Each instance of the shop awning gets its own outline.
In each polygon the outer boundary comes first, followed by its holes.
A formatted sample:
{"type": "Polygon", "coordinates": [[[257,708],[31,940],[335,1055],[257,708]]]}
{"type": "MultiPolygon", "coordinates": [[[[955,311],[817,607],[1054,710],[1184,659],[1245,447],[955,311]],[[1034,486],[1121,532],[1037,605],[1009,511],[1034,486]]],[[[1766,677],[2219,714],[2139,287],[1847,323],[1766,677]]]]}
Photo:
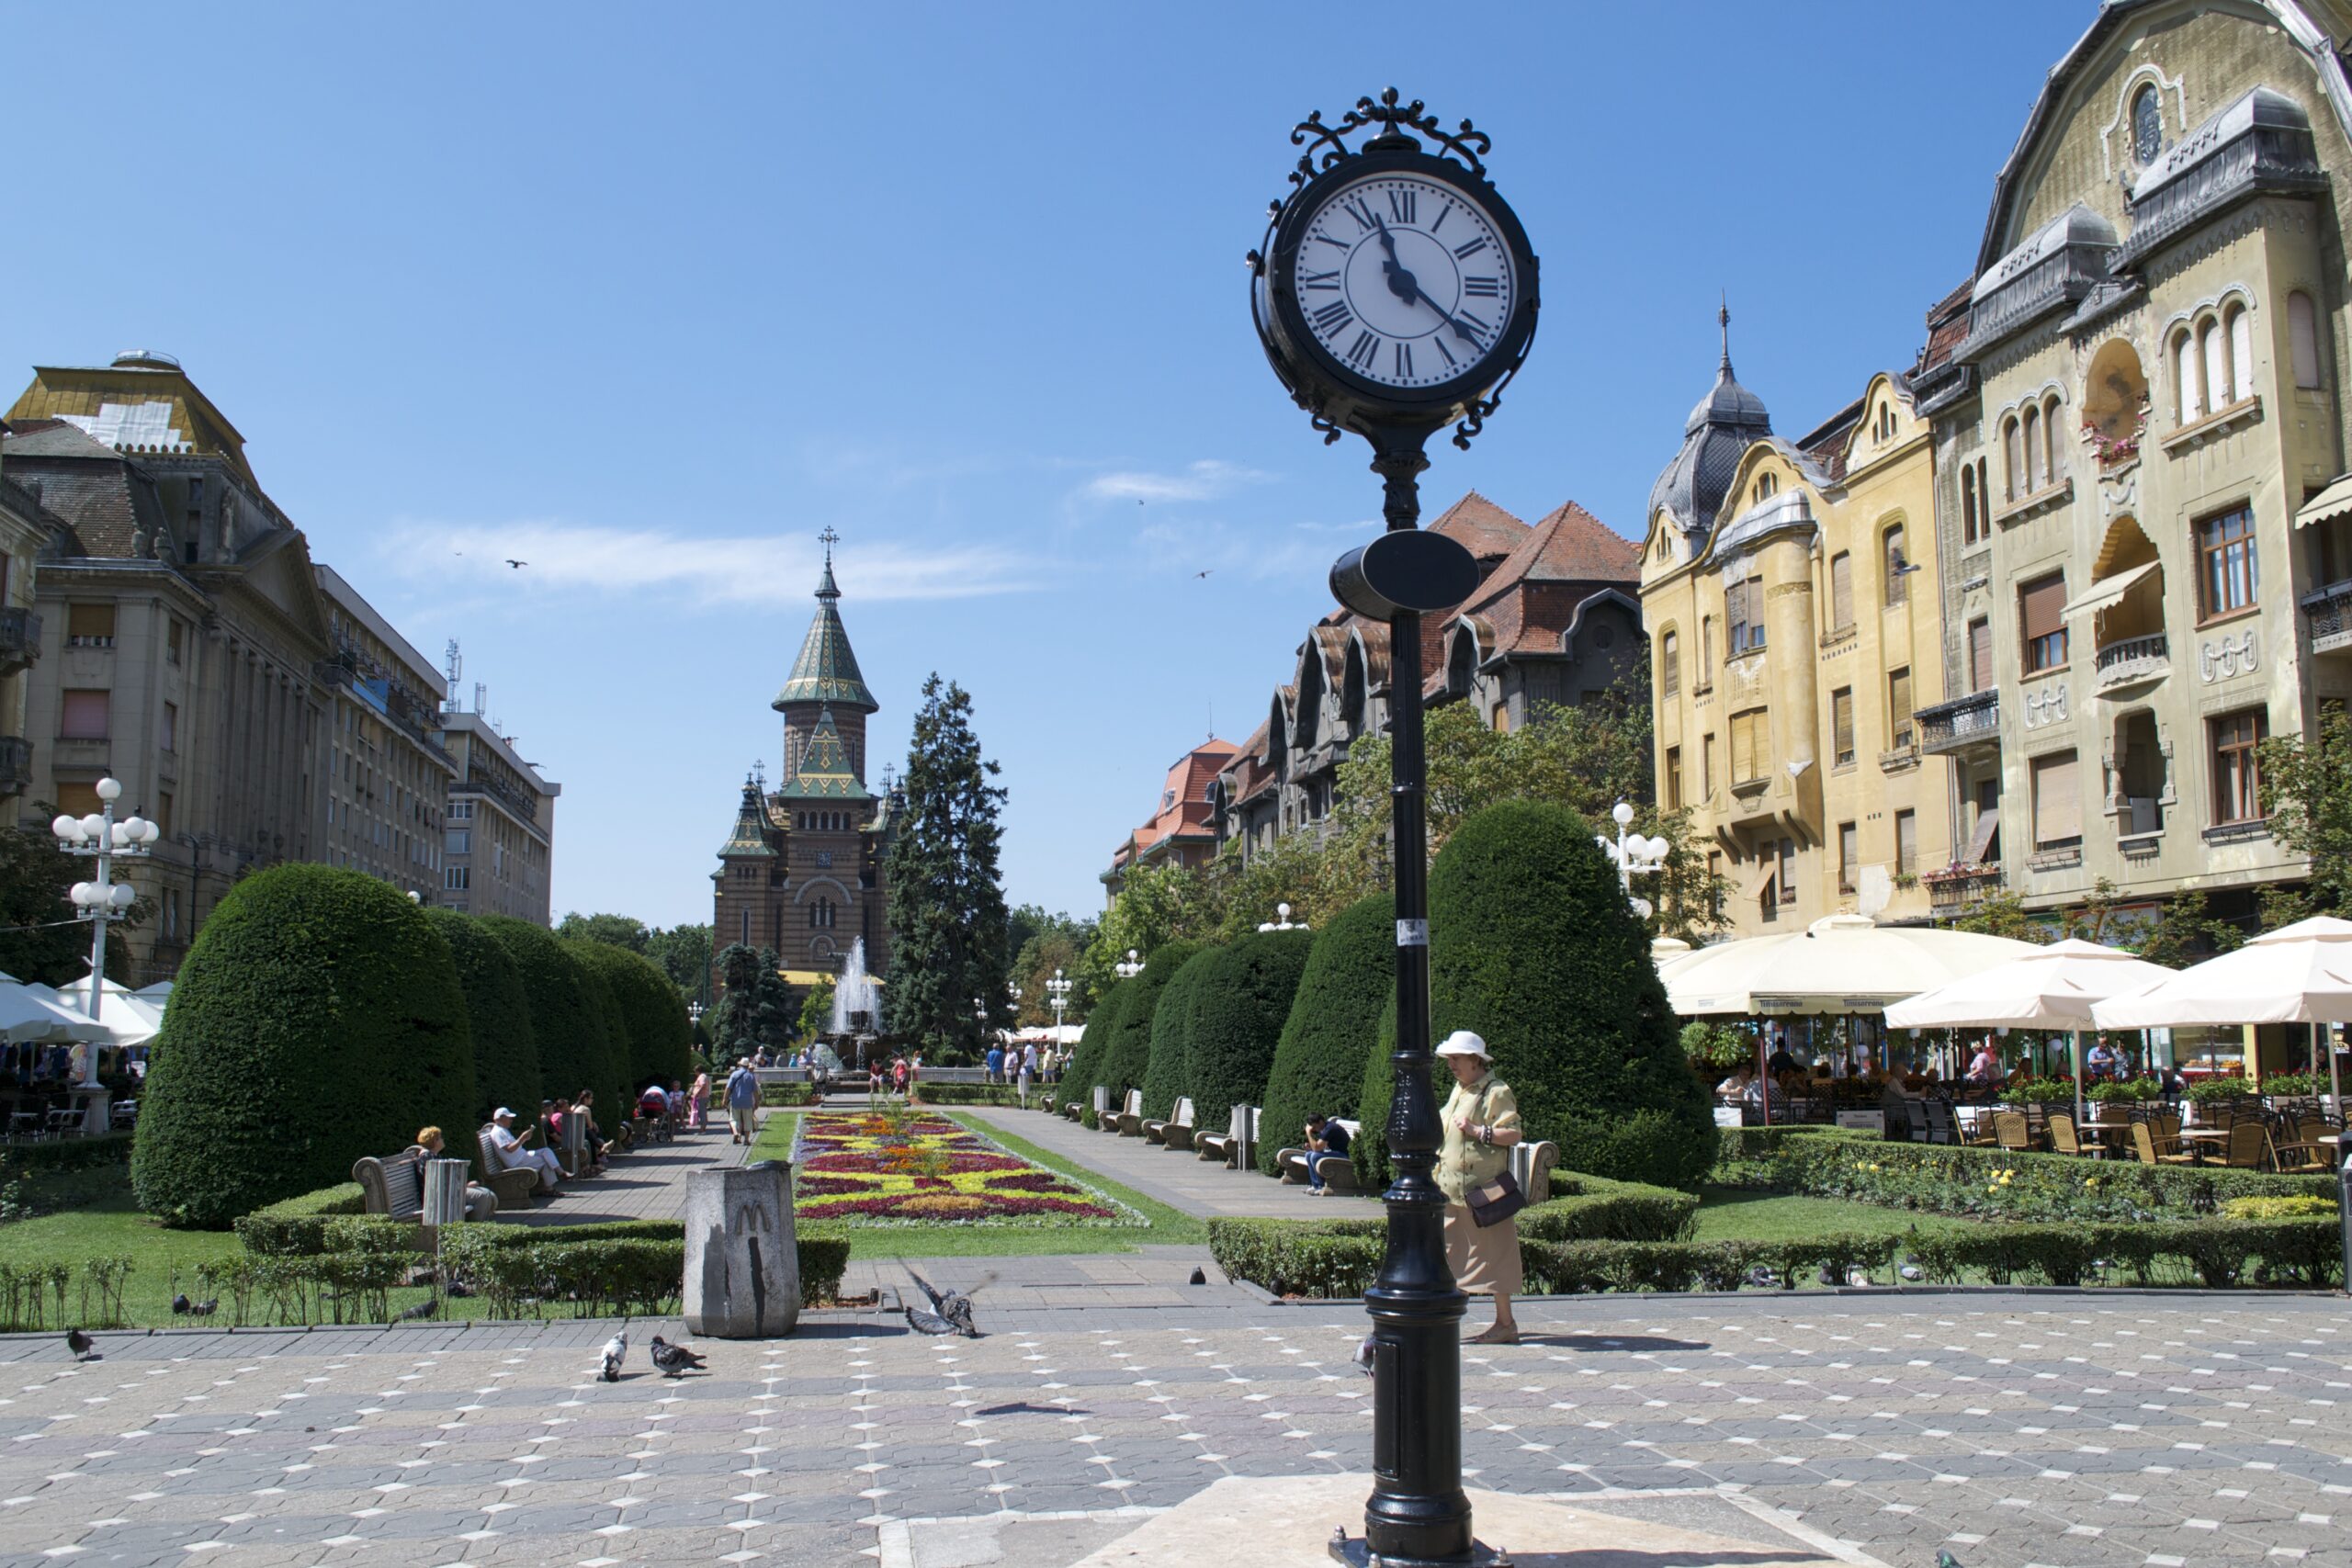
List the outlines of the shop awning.
{"type": "Polygon", "coordinates": [[[2062,616],[2068,619],[2110,608],[2119,603],[2128,591],[2160,568],[2160,563],[2152,561],[2094,582],[2085,592],[2063,606],[2062,616]]]}
{"type": "Polygon", "coordinates": [[[2352,512],[2352,473],[2336,478],[2294,515],[2294,525],[2298,527],[2324,522],[2352,512]]]}

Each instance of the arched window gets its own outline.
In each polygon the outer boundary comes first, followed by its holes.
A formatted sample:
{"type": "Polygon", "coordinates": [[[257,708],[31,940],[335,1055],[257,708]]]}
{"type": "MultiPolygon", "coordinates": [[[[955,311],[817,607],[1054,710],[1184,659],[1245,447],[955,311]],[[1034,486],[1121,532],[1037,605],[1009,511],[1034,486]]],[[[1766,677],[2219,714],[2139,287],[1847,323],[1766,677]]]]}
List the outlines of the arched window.
{"type": "Polygon", "coordinates": [[[2176,372],[2178,423],[2185,425],[2196,423],[2203,417],[2204,407],[2195,337],[2185,328],[2175,337],[2173,355],[2176,372]]]}
{"type": "Polygon", "coordinates": [[[2041,490],[2048,479],[2042,468],[2044,446],[2041,433],[2041,418],[2039,405],[2028,405],[2022,419],[2022,443],[2024,450],[2024,493],[2030,495],[2041,490]]]}
{"type": "Polygon", "coordinates": [[[2136,161],[2143,166],[2153,164],[2161,152],[2163,141],[2161,97],[2156,85],[2151,83],[2143,86],[2134,96],[2132,109],[2132,151],[2136,161]]]}
{"type": "Polygon", "coordinates": [[[2019,421],[2013,416],[2006,422],[2004,429],[2005,471],[2005,498],[2013,503],[2027,493],[2024,454],[2025,450],[2019,421]]]}
{"type": "Polygon", "coordinates": [[[1905,551],[1905,528],[1899,524],[1887,527],[1883,537],[1883,555],[1884,583],[1884,603],[1887,607],[1895,607],[1907,602],[1907,578],[1910,570],[1905,551]]]}
{"type": "Polygon", "coordinates": [[[2290,344],[2294,383],[2298,388],[2315,389],[2321,386],[2320,361],[2315,311],[2311,296],[2297,290],[2289,295],[2288,307],[2290,344]]]}
{"type": "Polygon", "coordinates": [[[2209,316],[2202,323],[2199,333],[2204,405],[2211,412],[2217,412],[2228,402],[2230,383],[2226,343],[2222,326],[2218,318],[2209,316]]]}
{"type": "Polygon", "coordinates": [[[1759,476],[1752,491],[1752,504],[1758,503],[1771,497],[1777,491],[1777,483],[1775,476],[1768,472],[1759,476]]]}
{"type": "Polygon", "coordinates": [[[1961,472],[1961,491],[1963,545],[1973,545],[1981,537],[1981,527],[1974,466],[1963,464],[1961,472]]]}
{"type": "Polygon", "coordinates": [[[2241,304],[2233,307],[2226,316],[2232,375],[2231,385],[2231,400],[2233,403],[2245,401],[2254,396],[2254,362],[2250,312],[2241,304]]]}
{"type": "Polygon", "coordinates": [[[1670,627],[1661,634],[1657,651],[1659,682],[1662,694],[1670,696],[1679,694],[1680,683],[1678,632],[1670,627]]]}

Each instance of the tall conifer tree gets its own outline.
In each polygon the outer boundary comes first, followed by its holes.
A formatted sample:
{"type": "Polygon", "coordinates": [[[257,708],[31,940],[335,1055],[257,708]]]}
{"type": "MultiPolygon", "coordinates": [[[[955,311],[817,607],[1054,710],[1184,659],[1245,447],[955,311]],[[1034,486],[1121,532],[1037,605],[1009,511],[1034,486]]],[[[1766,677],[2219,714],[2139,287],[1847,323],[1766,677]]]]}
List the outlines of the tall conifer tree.
{"type": "Polygon", "coordinates": [[[924,685],[903,782],[905,802],[886,862],[890,960],[883,993],[891,1032],[914,1040],[937,1059],[972,1060],[985,1049],[984,1031],[1010,1025],[1008,912],[999,875],[1000,811],[1006,791],[989,783],[1000,767],[984,758],[970,722],[971,700],[960,687],[933,672],[924,685]]]}

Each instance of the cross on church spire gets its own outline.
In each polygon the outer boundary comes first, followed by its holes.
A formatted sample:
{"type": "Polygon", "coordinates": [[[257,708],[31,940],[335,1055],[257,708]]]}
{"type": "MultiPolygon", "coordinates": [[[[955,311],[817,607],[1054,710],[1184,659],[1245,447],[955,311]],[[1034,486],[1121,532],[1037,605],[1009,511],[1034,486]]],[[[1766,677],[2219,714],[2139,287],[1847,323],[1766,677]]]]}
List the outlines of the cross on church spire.
{"type": "Polygon", "coordinates": [[[1730,377],[1732,369],[1728,348],[1728,323],[1727,289],[1722,294],[1719,309],[1719,326],[1722,336],[1722,348],[1720,370],[1724,377],[1730,377]]]}
{"type": "Polygon", "coordinates": [[[825,547],[825,558],[827,567],[830,568],[833,544],[839,542],[840,535],[829,525],[819,536],[825,547]]]}

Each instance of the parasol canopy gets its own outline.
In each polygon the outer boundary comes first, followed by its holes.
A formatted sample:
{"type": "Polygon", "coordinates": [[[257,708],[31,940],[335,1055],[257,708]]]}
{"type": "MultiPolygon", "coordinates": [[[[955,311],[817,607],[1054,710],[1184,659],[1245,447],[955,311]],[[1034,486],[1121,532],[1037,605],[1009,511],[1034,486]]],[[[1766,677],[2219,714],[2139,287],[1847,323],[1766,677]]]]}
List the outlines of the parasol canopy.
{"type": "Polygon", "coordinates": [[[2041,950],[2036,945],[2006,938],[1925,927],[1882,927],[1861,915],[1835,915],[1815,921],[1806,931],[1714,944],[1662,959],[1657,969],[1677,1015],[1838,1015],[1881,1012],[1888,1006],[2041,950]]]}
{"type": "Polygon", "coordinates": [[[2109,998],[2137,994],[2176,976],[2176,972],[2142,960],[2124,951],[2076,939],[2067,939],[1959,978],[1885,1009],[1884,1022],[1892,1028],[1995,1027],[2077,1031],[2093,1027],[2093,1004],[2109,998]]]}
{"type": "Polygon", "coordinates": [[[2165,982],[2133,995],[2117,997],[2094,1007],[2096,1025],[2107,1029],[2301,1022],[2352,1023],[2352,921],[2316,916],[2253,939],[2242,948],[2171,975],[2165,982]]]}

